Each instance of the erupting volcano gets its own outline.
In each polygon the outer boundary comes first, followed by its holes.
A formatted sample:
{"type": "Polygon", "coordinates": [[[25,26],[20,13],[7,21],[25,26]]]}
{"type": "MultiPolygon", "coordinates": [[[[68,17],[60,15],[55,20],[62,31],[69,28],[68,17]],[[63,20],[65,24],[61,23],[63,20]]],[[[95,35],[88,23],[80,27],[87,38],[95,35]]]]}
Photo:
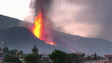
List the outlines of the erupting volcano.
{"type": "MultiPolygon", "coordinates": [[[[34,24],[32,28],[32,31],[35,36],[41,40],[45,41],[47,44],[53,45],[57,46],[56,45],[53,41],[52,43],[52,39],[49,39],[48,34],[49,33],[46,33],[44,29],[44,26],[43,19],[41,11],[38,16],[36,16],[34,24]]],[[[50,36],[50,38],[51,38],[51,37],[50,36]]]]}
{"type": "MultiPolygon", "coordinates": [[[[47,0],[35,0],[36,2],[36,6],[34,7],[37,7],[35,13],[36,11],[36,15],[33,27],[31,29],[32,33],[38,38],[41,40],[45,41],[46,43],[51,45],[58,46],[56,45],[58,44],[53,41],[54,39],[52,35],[52,34],[49,29],[47,29],[45,25],[47,20],[49,19],[46,18],[46,14],[45,10],[46,4],[45,4],[47,0]]],[[[75,52],[75,51],[69,48],[64,46],[66,48],[74,52],[75,52]]],[[[48,25],[47,24],[47,26],[48,26],[48,25]]]]}

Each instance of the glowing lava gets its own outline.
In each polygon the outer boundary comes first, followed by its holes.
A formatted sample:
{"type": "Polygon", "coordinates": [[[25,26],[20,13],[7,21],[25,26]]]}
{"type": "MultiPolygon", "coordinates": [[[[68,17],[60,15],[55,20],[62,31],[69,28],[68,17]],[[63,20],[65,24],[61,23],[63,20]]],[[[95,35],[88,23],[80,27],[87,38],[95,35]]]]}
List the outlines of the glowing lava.
{"type": "Polygon", "coordinates": [[[47,44],[54,45],[56,46],[56,44],[52,42],[52,38],[51,40],[48,40],[48,38],[49,37],[45,36],[49,34],[45,33],[43,19],[41,11],[38,16],[36,16],[34,24],[32,28],[32,31],[35,36],[41,40],[45,41],[47,44]]]}
{"type": "Polygon", "coordinates": [[[64,48],[66,48],[75,53],[76,53],[73,49],[66,47],[64,48]]]}
{"type": "Polygon", "coordinates": [[[43,32],[43,25],[42,14],[40,12],[39,15],[40,16],[36,16],[33,28],[33,31],[32,31],[37,38],[42,39],[41,36],[42,38],[43,32]]]}

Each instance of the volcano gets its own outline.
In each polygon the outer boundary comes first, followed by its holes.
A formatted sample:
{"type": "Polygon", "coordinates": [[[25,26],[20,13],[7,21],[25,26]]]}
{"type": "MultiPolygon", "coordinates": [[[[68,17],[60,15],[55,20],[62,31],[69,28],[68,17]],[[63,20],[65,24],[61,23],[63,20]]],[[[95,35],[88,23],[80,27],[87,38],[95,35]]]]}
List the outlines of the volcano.
{"type": "MultiPolygon", "coordinates": [[[[39,50],[39,53],[42,53],[43,51],[47,53],[51,53],[53,50],[57,49],[62,50],[67,52],[71,52],[69,50],[65,48],[60,46],[56,46],[56,47],[45,43],[45,42],[37,38],[33,35],[29,29],[21,27],[19,27],[15,26],[17,27],[12,27],[8,29],[3,32],[2,31],[1,39],[0,37],[1,42],[5,42],[7,47],[11,48],[9,49],[14,49],[15,48],[21,50],[25,50],[25,53],[30,52],[31,52],[32,47],[35,45],[36,45],[39,50]]],[[[0,44],[1,47],[2,45],[2,47],[6,45],[4,44],[0,44]]]]}
{"type": "MultiPolygon", "coordinates": [[[[95,52],[98,54],[111,54],[112,52],[110,49],[111,47],[112,49],[112,42],[109,41],[104,39],[96,38],[86,38],[74,35],[72,35],[56,31],[52,31],[56,42],[58,42],[58,43],[59,45],[57,46],[53,46],[45,43],[45,42],[41,40],[36,37],[35,36],[29,29],[21,27],[17,27],[17,25],[9,28],[7,25],[7,23],[10,27],[12,25],[8,23],[16,24],[14,23],[19,21],[23,22],[20,20],[4,16],[1,16],[4,18],[0,18],[0,23],[2,22],[5,22],[2,25],[0,24],[1,28],[0,29],[0,42],[4,41],[5,43],[6,41],[6,45],[11,49],[15,49],[22,50],[26,53],[30,53],[32,48],[33,48],[34,45],[37,45],[38,50],[39,48],[39,53],[43,53],[43,51],[47,53],[51,53],[53,51],[51,50],[57,49],[68,52],[69,52],[71,51],[63,47],[59,46],[60,45],[64,45],[63,44],[70,47],[71,48],[76,51],[87,53],[91,53],[91,51],[92,49],[94,53],[95,52]],[[9,21],[5,19],[13,20],[11,21],[9,21]],[[7,28],[4,27],[7,26],[7,28]],[[8,21],[9,23],[6,22],[8,21]],[[3,25],[5,26],[2,26],[3,25]]],[[[0,47],[4,47],[5,46],[4,44],[0,44],[0,47]]]]}

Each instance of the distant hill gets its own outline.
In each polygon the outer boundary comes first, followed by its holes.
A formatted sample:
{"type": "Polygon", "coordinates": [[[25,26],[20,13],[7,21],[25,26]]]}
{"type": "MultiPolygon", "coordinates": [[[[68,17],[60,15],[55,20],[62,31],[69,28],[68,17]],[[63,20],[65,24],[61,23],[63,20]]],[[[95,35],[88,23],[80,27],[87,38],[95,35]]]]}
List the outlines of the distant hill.
{"type": "MultiPolygon", "coordinates": [[[[37,49],[38,48],[40,53],[43,53],[43,51],[46,53],[50,53],[55,49],[59,49],[67,52],[71,52],[69,50],[63,47],[59,46],[54,46],[47,44],[43,41],[42,41],[37,38],[31,33],[29,29],[21,27],[12,27],[8,29],[3,32],[2,33],[0,40],[6,43],[6,45],[7,46],[11,49],[15,49],[15,48],[19,50],[22,50],[26,53],[31,53],[31,49],[32,49],[34,45],[37,45],[37,49]]],[[[0,44],[0,46],[4,47],[5,45],[5,44],[0,44]]]]}
{"type": "Polygon", "coordinates": [[[59,40],[64,43],[68,46],[76,51],[80,51],[81,53],[81,51],[87,53],[91,53],[92,50],[94,54],[94,52],[95,52],[101,55],[104,54],[112,54],[112,49],[111,51],[112,46],[112,42],[109,41],[104,39],[96,38],[86,38],[74,35],[70,35],[65,33],[54,31],[53,31],[55,36],[58,37],[59,40]]]}
{"type": "Polygon", "coordinates": [[[1,15],[0,16],[0,30],[4,30],[9,28],[10,27],[14,26],[18,26],[20,21],[20,20],[13,18],[1,15]]]}

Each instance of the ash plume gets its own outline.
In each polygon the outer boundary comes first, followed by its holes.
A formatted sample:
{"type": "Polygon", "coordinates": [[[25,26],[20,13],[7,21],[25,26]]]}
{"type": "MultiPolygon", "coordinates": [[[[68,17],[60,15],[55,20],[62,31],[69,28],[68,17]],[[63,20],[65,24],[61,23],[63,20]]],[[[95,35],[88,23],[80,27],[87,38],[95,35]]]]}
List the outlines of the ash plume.
{"type": "Polygon", "coordinates": [[[42,13],[43,14],[45,14],[45,10],[47,13],[47,11],[51,4],[52,0],[31,0],[30,8],[33,9],[35,15],[37,15],[40,10],[42,13]]]}
{"type": "MultiPolygon", "coordinates": [[[[51,2],[53,1],[49,0],[32,0],[31,3],[30,7],[32,8],[34,15],[34,17],[40,16],[40,12],[42,14],[42,18],[41,18],[43,22],[42,26],[43,25],[44,26],[40,29],[43,29],[43,31],[40,30],[42,34],[42,37],[46,39],[41,39],[44,40],[45,40],[46,43],[54,42],[54,37],[53,37],[51,29],[52,29],[53,25],[53,24],[47,17],[47,11],[49,7],[51,2]]],[[[38,26],[36,25],[35,27],[35,21],[34,23],[34,27],[33,28],[38,26]]],[[[55,42],[54,44],[56,45],[55,42]]],[[[36,20],[37,20],[37,19],[36,18],[36,20]]],[[[34,32],[33,31],[33,33],[34,33],[34,32]]],[[[39,37],[38,36],[38,38],[39,38],[39,37]]]]}

